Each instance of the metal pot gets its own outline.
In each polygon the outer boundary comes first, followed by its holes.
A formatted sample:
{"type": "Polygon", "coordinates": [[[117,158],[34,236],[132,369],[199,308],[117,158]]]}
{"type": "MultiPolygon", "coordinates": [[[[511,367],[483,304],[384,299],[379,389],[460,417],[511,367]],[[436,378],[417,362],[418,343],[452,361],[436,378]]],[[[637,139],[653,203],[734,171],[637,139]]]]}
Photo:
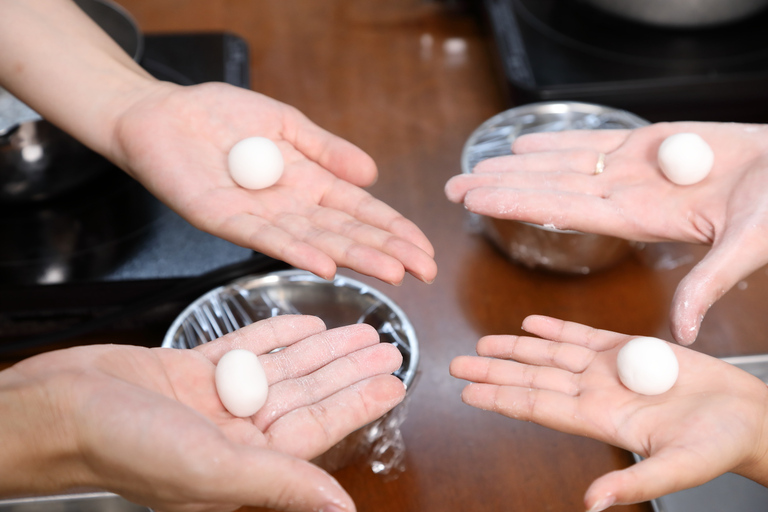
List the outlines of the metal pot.
{"type": "Polygon", "coordinates": [[[614,15],[633,21],[659,26],[673,28],[701,28],[714,26],[742,20],[758,12],[768,6],[768,0],[578,0],[614,15]]]}
{"type": "MultiPolygon", "coordinates": [[[[104,166],[84,165],[82,160],[92,160],[92,153],[84,146],[47,121],[4,89],[0,87],[0,202],[24,202],[45,200],[59,195],[83,184],[103,170],[104,166]]],[[[104,30],[137,62],[143,49],[143,38],[137,25],[127,12],[118,5],[108,0],[75,0],[76,4],[104,30]]]]}

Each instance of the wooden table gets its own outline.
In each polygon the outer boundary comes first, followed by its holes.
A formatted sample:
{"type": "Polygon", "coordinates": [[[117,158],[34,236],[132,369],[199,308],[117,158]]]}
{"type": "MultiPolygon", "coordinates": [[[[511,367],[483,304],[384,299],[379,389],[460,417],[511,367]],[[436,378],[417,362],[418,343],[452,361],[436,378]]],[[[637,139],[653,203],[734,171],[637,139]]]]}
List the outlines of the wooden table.
{"type": "MultiPolygon", "coordinates": [[[[401,306],[416,327],[421,351],[420,375],[410,394],[407,420],[403,426],[406,449],[405,471],[394,479],[381,478],[362,462],[334,472],[342,485],[350,492],[362,512],[515,511],[583,511],[582,496],[592,480],[604,473],[632,464],[629,453],[591,440],[570,436],[465,406],[459,398],[464,383],[449,376],[447,367],[454,356],[473,353],[477,338],[490,333],[519,333],[523,317],[539,312],[625,333],[655,335],[669,340],[668,311],[676,284],[704,250],[676,245],[655,246],[637,253],[609,271],[585,276],[564,276],[529,270],[506,261],[484,238],[468,231],[465,209],[446,200],[442,190],[447,179],[460,172],[459,159],[464,141],[482,121],[510,106],[496,76],[488,37],[477,15],[442,3],[412,0],[121,0],[145,33],[169,32],[232,31],[249,43],[253,89],[297,107],[317,123],[360,146],[377,160],[381,176],[371,192],[417,223],[433,242],[440,271],[435,283],[428,286],[410,278],[400,287],[394,287],[344,271],[382,290],[401,306]]],[[[766,352],[764,336],[768,323],[761,300],[768,277],[761,269],[725,296],[708,314],[695,349],[717,356],[766,352]]],[[[651,510],[647,503],[614,509],[636,512],[651,510]]]]}

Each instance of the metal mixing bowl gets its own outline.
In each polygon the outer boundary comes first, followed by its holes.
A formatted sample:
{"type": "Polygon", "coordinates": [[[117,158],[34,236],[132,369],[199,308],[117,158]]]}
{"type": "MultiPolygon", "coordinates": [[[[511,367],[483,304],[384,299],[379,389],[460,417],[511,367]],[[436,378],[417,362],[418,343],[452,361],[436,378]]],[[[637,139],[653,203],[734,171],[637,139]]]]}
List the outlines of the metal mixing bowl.
{"type": "MultiPolygon", "coordinates": [[[[284,270],[261,275],[243,277],[208,292],[189,305],[174,321],[168,330],[162,343],[162,347],[184,349],[191,348],[213,340],[259,320],[285,314],[305,314],[320,317],[329,329],[357,323],[366,323],[377,329],[381,342],[393,343],[403,355],[403,364],[395,373],[410,391],[417,373],[419,357],[418,341],[413,326],[403,311],[390,299],[378,290],[348,277],[338,276],[331,280],[324,280],[308,272],[299,270],[284,270]]],[[[330,471],[338,469],[359,456],[366,456],[374,473],[385,474],[401,469],[404,447],[400,427],[405,418],[405,402],[382,417],[344,439],[315,462],[330,471]]]]}
{"type": "MultiPolygon", "coordinates": [[[[509,258],[528,267],[537,267],[559,272],[585,274],[603,269],[615,264],[630,252],[632,246],[629,241],[614,237],[564,230],[522,222],[477,215],[472,215],[480,230],[509,258]]],[[[478,163],[485,159],[512,154],[511,145],[516,138],[527,133],[587,129],[629,129],[648,125],[648,121],[628,112],[596,104],[577,102],[540,102],[513,108],[496,115],[484,122],[471,134],[464,147],[461,158],[462,173],[470,173],[478,163]]]]}
{"type": "Polygon", "coordinates": [[[612,14],[629,20],[657,26],[673,28],[704,28],[739,21],[759,12],[768,6],[768,0],[578,0],[612,14]]]}

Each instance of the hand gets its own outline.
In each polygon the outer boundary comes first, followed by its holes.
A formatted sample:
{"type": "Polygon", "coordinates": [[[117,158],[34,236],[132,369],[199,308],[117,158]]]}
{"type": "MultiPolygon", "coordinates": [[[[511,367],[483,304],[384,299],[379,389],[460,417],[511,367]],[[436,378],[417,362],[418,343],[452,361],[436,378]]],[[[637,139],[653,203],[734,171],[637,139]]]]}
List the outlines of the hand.
{"type": "Polygon", "coordinates": [[[4,453],[0,466],[0,494],[43,493],[79,486],[97,487],[116,492],[133,501],[163,511],[229,511],[242,505],[265,506],[289,511],[354,511],[352,500],[331,476],[306,461],[322,453],[349,433],[386,413],[404,398],[404,385],[391,373],[401,365],[401,354],[392,344],[382,343],[373,327],[361,324],[326,331],[319,318],[302,316],[281,316],[257,323],[192,350],[148,348],[116,345],[86,346],[41,354],[0,372],[0,437],[4,453]],[[236,418],[227,412],[219,400],[214,385],[214,366],[222,355],[233,348],[245,348],[258,353],[270,384],[266,405],[251,418],[236,418]],[[286,349],[271,353],[278,346],[286,349]]]}
{"type": "Polygon", "coordinates": [[[316,126],[296,109],[252,91],[217,82],[185,87],[153,79],[71,1],[11,0],[0,5],[0,42],[17,45],[19,51],[0,53],[0,83],[43,116],[87,146],[114,162],[196,227],[241,246],[250,248],[330,279],[340,265],[396,285],[402,281],[406,271],[429,283],[437,276],[433,248],[423,233],[410,221],[360,188],[374,183],[378,172],[372,159],[360,149],[316,126]],[[227,167],[227,153],[236,142],[251,136],[268,137],[278,145],[286,162],[284,175],[275,186],[257,192],[240,188],[230,178],[227,167]]]}
{"type": "Polygon", "coordinates": [[[639,502],[702,484],[726,472],[735,472],[766,485],[768,481],[768,406],[768,389],[759,379],[721,360],[675,345],[671,345],[679,361],[679,379],[670,391],[656,396],[639,395],[625,388],[619,381],[615,362],[618,350],[632,337],[546,317],[532,316],[525,319],[522,329],[542,338],[507,336],[486,336],[477,343],[478,357],[461,356],[452,361],[450,371],[453,376],[472,382],[462,392],[462,401],[475,407],[496,412],[512,418],[533,422],[568,433],[593,438],[639,454],[646,459],[628,468],[609,473],[597,479],[586,492],[585,503],[590,512],[597,512],[612,505],[639,502]]]}
{"type": "Polygon", "coordinates": [[[576,131],[525,135],[515,141],[512,148],[515,155],[482,161],[471,175],[456,176],[445,185],[449,200],[463,203],[470,211],[499,218],[506,218],[647,242],[672,241],[711,244],[712,248],[679,285],[673,300],[671,322],[673,335],[677,341],[688,345],[695,340],[702,320],[709,307],[736,283],[768,262],[768,162],[768,129],[762,125],[691,123],[661,123],[634,130],[576,131]],[[709,143],[716,155],[712,173],[698,185],[675,186],[663,176],[656,162],[658,147],[667,136],[680,132],[697,132],[709,143]],[[605,173],[593,175],[599,152],[605,153],[605,173]]]}
{"type": "Polygon", "coordinates": [[[377,176],[376,166],[370,157],[352,144],[319,128],[294,108],[254,92],[223,84],[208,84],[186,87],[156,83],[118,117],[113,159],[158,197],[197,227],[244,247],[249,247],[325,278],[333,278],[337,264],[396,285],[401,282],[406,271],[426,282],[431,282],[437,273],[433,248],[422,232],[410,221],[360,188],[371,184],[377,176]],[[227,169],[227,152],[238,140],[257,135],[269,138],[278,144],[286,162],[284,174],[276,185],[262,190],[247,190],[233,183],[227,169]]]}

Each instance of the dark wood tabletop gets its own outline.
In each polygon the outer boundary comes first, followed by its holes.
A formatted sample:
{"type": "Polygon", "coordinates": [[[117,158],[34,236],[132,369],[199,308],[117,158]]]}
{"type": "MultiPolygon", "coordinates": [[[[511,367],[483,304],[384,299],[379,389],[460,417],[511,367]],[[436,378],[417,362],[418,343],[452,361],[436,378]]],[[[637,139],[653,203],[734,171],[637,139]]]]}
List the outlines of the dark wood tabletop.
{"type": "MultiPolygon", "coordinates": [[[[404,472],[388,478],[374,474],[364,460],[333,472],[364,512],[521,511],[583,511],[583,494],[594,478],[632,463],[631,454],[617,448],[471,408],[459,400],[464,383],[448,375],[449,362],[457,355],[473,354],[476,341],[485,334],[519,334],[522,321],[528,314],[546,314],[624,333],[650,335],[670,340],[668,317],[674,287],[706,249],[666,243],[638,250],[612,269],[588,275],[563,275],[531,270],[508,261],[485,238],[470,231],[465,209],[446,200],[442,187],[450,177],[461,172],[459,161],[463,144],[474,129],[487,118],[511,106],[497,74],[488,35],[479,16],[460,5],[417,0],[120,0],[145,33],[229,31],[245,39],[250,47],[251,88],[298,108],[316,123],[363,148],[377,161],[381,177],[369,191],[418,224],[434,244],[440,273],[431,286],[409,277],[399,288],[343,271],[381,290],[399,304],[416,328],[421,354],[419,377],[409,392],[407,416],[402,428],[406,449],[404,472]]],[[[695,349],[719,357],[768,351],[763,297],[768,275],[761,269],[727,294],[708,314],[695,349]]],[[[635,512],[652,510],[647,503],[614,509],[635,512]]]]}

